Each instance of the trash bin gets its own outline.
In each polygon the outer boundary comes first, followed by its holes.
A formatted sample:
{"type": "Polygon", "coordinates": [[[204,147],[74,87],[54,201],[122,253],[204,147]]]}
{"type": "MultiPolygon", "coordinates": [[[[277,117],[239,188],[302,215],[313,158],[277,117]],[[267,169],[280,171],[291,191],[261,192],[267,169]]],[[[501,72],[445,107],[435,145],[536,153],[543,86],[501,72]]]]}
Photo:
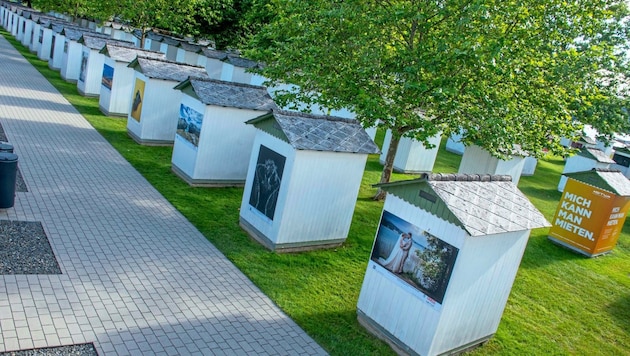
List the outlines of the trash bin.
{"type": "Polygon", "coordinates": [[[6,142],[0,142],[0,152],[6,152],[13,153],[14,151],[14,146],[6,142]]]}
{"type": "Polygon", "coordinates": [[[0,152],[0,209],[4,209],[13,207],[14,203],[16,185],[18,157],[17,155],[9,152],[0,152]]]}

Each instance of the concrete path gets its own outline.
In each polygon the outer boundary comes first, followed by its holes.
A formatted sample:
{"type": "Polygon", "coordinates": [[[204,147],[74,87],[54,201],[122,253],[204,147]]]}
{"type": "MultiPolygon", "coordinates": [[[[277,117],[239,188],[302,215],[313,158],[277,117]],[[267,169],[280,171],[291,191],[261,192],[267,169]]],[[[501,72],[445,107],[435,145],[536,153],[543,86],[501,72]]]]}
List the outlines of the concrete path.
{"type": "Polygon", "coordinates": [[[4,38],[0,37],[0,123],[19,157],[19,166],[29,191],[17,194],[14,208],[0,210],[0,220],[41,221],[63,274],[51,275],[0,275],[0,352],[34,348],[93,342],[100,355],[128,354],[279,355],[326,354],[323,350],[237,269],[211,244],[95,131],[84,119],[4,38]]]}

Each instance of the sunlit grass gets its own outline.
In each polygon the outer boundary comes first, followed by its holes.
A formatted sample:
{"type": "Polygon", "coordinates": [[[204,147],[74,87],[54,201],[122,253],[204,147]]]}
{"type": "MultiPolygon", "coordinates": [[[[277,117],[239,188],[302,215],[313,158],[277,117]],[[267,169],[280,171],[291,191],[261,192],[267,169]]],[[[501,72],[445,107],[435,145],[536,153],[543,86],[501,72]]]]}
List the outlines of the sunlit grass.
{"type": "MultiPolygon", "coordinates": [[[[375,192],[371,185],[379,180],[381,168],[377,156],[369,156],[348,239],[344,245],[334,249],[293,254],[278,254],[267,251],[248,237],[238,226],[238,212],[242,192],[240,188],[211,189],[190,187],[171,173],[170,164],[172,149],[168,147],[146,147],[135,144],[126,134],[126,119],[104,117],[98,109],[98,99],[80,97],[75,85],[64,82],[57,72],[50,70],[45,62],[39,60],[4,31],[0,31],[86,118],[115,148],[227,257],[321,345],[333,355],[389,355],[393,353],[387,345],[368,334],[356,321],[356,304],[383,203],[370,199],[375,192]]],[[[625,228],[618,245],[612,254],[593,259],[584,258],[550,243],[546,238],[547,228],[533,231],[497,334],[489,343],[472,353],[481,355],[540,355],[545,354],[620,355],[630,353],[630,236],[625,228]]],[[[564,162],[552,157],[540,161],[534,176],[521,178],[519,187],[550,220],[561,195],[556,188],[564,162]]],[[[461,157],[445,151],[442,144],[434,172],[456,172],[461,157]]],[[[394,174],[393,179],[407,179],[415,176],[394,174]]],[[[376,141],[381,141],[383,136],[380,132],[376,141]]]]}

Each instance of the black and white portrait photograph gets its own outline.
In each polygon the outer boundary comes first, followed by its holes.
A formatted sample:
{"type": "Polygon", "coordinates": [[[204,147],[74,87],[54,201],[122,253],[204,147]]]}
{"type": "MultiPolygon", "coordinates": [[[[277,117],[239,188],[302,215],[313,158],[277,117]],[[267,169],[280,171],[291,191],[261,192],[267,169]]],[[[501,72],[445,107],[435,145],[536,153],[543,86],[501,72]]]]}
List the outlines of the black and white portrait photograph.
{"type": "Polygon", "coordinates": [[[273,221],[285,163],[285,157],[273,151],[266,147],[261,145],[257,161],[249,202],[248,203],[273,221]]]}

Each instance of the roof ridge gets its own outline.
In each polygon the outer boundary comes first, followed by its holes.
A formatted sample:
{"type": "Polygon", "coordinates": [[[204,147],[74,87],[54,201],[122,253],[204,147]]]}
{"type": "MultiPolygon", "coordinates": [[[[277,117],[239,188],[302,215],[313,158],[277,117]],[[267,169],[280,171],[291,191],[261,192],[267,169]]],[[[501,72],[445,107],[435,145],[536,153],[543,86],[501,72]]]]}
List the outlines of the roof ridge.
{"type": "Polygon", "coordinates": [[[292,116],[294,117],[298,116],[304,118],[317,119],[331,121],[335,122],[358,123],[358,120],[349,118],[344,118],[336,116],[319,114],[307,113],[296,111],[278,109],[273,112],[285,116],[292,116]]]}
{"type": "Polygon", "coordinates": [[[478,174],[448,173],[424,173],[421,178],[430,181],[467,181],[490,182],[496,182],[498,181],[511,182],[513,178],[509,175],[478,174]]]}
{"type": "Polygon", "coordinates": [[[196,81],[209,82],[219,84],[224,84],[232,86],[239,87],[254,89],[266,89],[266,87],[262,86],[245,83],[236,82],[217,79],[211,78],[206,78],[194,76],[189,76],[189,81],[195,80],[196,81]]]}

